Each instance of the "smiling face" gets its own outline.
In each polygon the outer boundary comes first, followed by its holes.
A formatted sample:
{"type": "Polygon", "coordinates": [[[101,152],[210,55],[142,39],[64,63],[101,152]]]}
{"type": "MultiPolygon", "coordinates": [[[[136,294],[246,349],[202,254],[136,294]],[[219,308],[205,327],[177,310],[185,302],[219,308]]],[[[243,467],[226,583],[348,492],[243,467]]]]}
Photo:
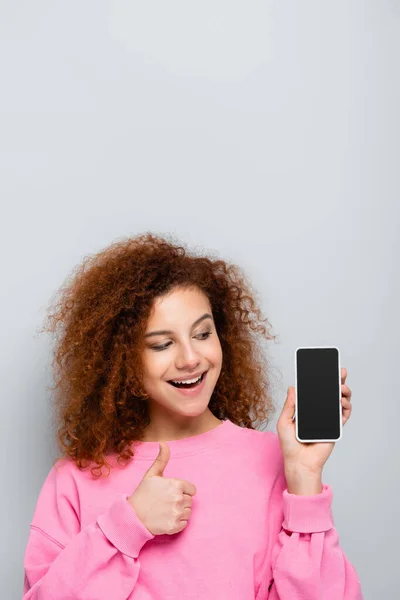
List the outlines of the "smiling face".
{"type": "Polygon", "coordinates": [[[213,319],[211,307],[207,296],[196,286],[188,289],[177,288],[167,295],[156,299],[145,331],[144,366],[145,372],[143,384],[149,397],[150,424],[146,429],[144,441],[166,441],[200,433],[220,424],[220,420],[213,415],[208,407],[211,396],[220,374],[222,365],[222,350],[213,319]],[[187,387],[174,387],[169,381],[187,379],[192,380],[205,373],[200,385],[191,389],[187,387]]]}

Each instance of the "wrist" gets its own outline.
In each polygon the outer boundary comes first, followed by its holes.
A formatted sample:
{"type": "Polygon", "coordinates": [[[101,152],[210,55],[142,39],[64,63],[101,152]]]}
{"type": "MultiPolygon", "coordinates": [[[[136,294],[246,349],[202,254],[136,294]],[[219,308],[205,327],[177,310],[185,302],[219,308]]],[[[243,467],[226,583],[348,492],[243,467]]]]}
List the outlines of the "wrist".
{"type": "Polygon", "coordinates": [[[323,488],[322,483],[322,472],[314,472],[295,469],[284,470],[287,484],[287,490],[290,494],[311,496],[322,493],[323,488]]]}

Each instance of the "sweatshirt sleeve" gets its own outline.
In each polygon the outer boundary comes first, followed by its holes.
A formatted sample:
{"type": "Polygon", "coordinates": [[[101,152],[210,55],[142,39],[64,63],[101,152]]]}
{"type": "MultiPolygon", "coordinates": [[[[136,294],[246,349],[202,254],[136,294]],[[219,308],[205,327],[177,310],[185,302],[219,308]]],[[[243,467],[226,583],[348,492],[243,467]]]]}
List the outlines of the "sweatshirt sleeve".
{"type": "Polygon", "coordinates": [[[261,583],[256,596],[256,600],[363,600],[360,582],[354,567],[348,560],[340,546],[338,533],[334,525],[332,510],[333,491],[329,485],[323,484],[321,493],[309,496],[294,495],[288,492],[283,459],[278,434],[269,430],[265,437],[267,444],[263,452],[267,458],[268,480],[271,476],[270,465],[274,465],[273,481],[268,504],[268,539],[261,583]]]}
{"type": "Polygon", "coordinates": [[[138,578],[140,567],[139,554],[144,544],[155,537],[144,526],[127,500],[129,494],[119,494],[106,511],[101,514],[92,523],[81,529],[79,514],[80,509],[76,486],[72,477],[57,475],[54,466],[42,488],[31,524],[24,560],[24,577],[23,600],[85,600],[89,599],[104,600],[125,600],[132,593],[138,578]]]}
{"type": "Polygon", "coordinates": [[[262,582],[268,587],[260,597],[270,600],[363,600],[361,585],[354,567],[346,557],[340,546],[338,534],[334,526],[331,506],[333,495],[331,487],[325,483],[320,494],[309,496],[302,496],[288,493],[286,479],[281,474],[271,498],[274,515],[279,514],[276,540],[272,547],[271,559],[271,580],[262,582]]]}

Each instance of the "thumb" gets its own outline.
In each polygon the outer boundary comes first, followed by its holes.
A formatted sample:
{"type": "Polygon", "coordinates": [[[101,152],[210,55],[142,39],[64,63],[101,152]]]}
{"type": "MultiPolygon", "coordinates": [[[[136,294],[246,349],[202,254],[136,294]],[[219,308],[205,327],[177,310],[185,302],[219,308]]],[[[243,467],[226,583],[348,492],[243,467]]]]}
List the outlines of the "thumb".
{"type": "Polygon", "coordinates": [[[283,407],[281,415],[284,420],[292,421],[294,416],[295,410],[295,389],[293,386],[289,386],[288,388],[286,401],[283,407]]]}
{"type": "Polygon", "coordinates": [[[164,442],[159,442],[160,449],[158,454],[154,462],[150,467],[144,476],[146,477],[158,475],[156,476],[162,476],[165,468],[166,467],[170,457],[170,450],[168,445],[164,442]]]}

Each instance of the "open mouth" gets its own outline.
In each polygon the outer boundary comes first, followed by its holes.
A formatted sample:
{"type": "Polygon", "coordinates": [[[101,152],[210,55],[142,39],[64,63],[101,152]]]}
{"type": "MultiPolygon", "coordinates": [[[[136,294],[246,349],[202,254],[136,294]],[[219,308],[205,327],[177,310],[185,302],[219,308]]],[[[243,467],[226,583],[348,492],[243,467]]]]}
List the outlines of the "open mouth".
{"type": "Polygon", "coordinates": [[[191,383],[190,384],[186,383],[176,383],[171,380],[167,382],[169,383],[175,387],[179,388],[188,389],[194,388],[200,385],[204,378],[207,372],[204,372],[198,380],[197,382],[191,383]]]}

